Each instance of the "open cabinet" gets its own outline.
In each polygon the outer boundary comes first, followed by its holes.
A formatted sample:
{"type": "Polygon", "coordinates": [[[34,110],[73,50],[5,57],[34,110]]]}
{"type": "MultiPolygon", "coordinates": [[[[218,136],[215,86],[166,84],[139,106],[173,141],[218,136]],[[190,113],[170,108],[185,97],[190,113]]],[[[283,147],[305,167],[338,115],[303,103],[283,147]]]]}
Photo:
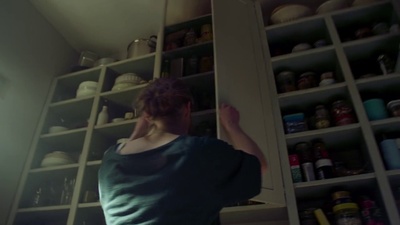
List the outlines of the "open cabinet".
{"type": "Polygon", "coordinates": [[[61,224],[76,225],[105,224],[97,192],[97,172],[101,164],[102,155],[109,146],[128,137],[135,126],[137,118],[122,119],[126,113],[132,113],[132,101],[147,84],[145,83],[118,90],[113,88],[117,77],[126,73],[135,73],[141,76],[146,82],[161,76],[178,76],[191,87],[194,97],[193,123],[191,133],[195,135],[204,135],[225,138],[218,120],[218,104],[225,102],[232,104],[242,112],[242,127],[265,151],[269,165],[268,173],[263,178],[263,188],[261,194],[253,199],[224,208],[221,213],[222,224],[237,224],[276,221],[281,224],[286,224],[287,214],[280,170],[280,163],[272,116],[270,94],[259,84],[266,83],[261,37],[253,1],[217,1],[209,2],[209,12],[182,19],[168,25],[168,8],[183,1],[164,1],[166,13],[160,27],[155,52],[134,58],[130,58],[109,64],[63,75],[55,78],[48,96],[26,164],[8,222],[9,225],[32,224],[61,224]],[[192,28],[199,40],[185,45],[179,44],[172,48],[167,45],[167,36],[192,28]],[[43,164],[44,158],[56,151],[66,152],[69,157],[65,165],[49,166],[43,164]],[[76,97],[78,86],[85,81],[97,82],[96,91],[91,95],[76,97]],[[98,118],[103,106],[107,106],[109,117],[105,124],[97,124],[98,118]],[[63,125],[69,130],[49,132],[52,126],[63,125]],[[181,68],[182,72],[179,76],[171,68],[172,64],[181,68]],[[237,24],[244,31],[237,34],[234,29],[237,24]],[[201,36],[202,28],[209,32],[205,38],[201,36]],[[227,18],[226,5],[232,8],[227,18]],[[243,59],[243,53],[253,58],[243,59]],[[231,48],[236,44],[241,48],[231,48]],[[241,43],[240,39],[244,39],[246,44],[241,43]],[[237,14],[243,15],[240,20],[237,14]],[[192,67],[186,67],[190,62],[192,67]]]}

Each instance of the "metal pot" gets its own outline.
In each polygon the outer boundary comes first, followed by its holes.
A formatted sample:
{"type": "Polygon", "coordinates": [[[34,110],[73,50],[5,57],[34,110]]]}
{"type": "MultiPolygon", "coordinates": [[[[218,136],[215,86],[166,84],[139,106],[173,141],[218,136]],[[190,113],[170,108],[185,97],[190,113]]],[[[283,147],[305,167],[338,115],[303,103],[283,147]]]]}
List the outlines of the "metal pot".
{"type": "Polygon", "coordinates": [[[155,51],[157,37],[153,35],[148,38],[150,39],[145,39],[139,38],[141,39],[136,39],[129,44],[127,50],[127,58],[133,58],[148,54],[155,51]]]}

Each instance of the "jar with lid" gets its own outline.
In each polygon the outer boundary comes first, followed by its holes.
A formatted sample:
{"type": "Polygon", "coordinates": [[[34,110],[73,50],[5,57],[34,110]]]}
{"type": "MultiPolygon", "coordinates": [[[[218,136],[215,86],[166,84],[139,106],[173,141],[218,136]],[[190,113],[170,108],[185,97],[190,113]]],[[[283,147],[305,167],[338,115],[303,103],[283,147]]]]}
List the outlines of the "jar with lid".
{"type": "Polygon", "coordinates": [[[330,119],[329,112],[324,105],[317,105],[315,108],[315,128],[319,129],[326,128],[330,126],[330,119]]]}
{"type": "Polygon", "coordinates": [[[192,45],[196,43],[196,40],[197,36],[193,28],[189,29],[189,31],[185,33],[184,40],[184,46],[187,46],[192,45]]]}
{"type": "Polygon", "coordinates": [[[297,88],[300,90],[311,88],[317,86],[316,83],[317,83],[316,78],[316,74],[312,72],[307,72],[302,74],[301,74],[298,81],[297,82],[297,88]]]}
{"type": "Polygon", "coordinates": [[[346,191],[337,191],[333,193],[332,194],[333,205],[337,205],[347,203],[353,203],[351,196],[350,197],[350,192],[346,191]]]}
{"type": "Polygon", "coordinates": [[[342,100],[339,100],[332,103],[332,107],[331,111],[334,122],[336,126],[339,126],[351,124],[356,122],[356,119],[353,113],[353,109],[352,108],[346,101],[342,100]]]}
{"type": "Polygon", "coordinates": [[[333,209],[333,213],[334,211],[336,225],[362,225],[362,221],[361,220],[358,206],[354,203],[342,203],[344,204],[339,204],[334,206],[333,209]]]}
{"type": "Polygon", "coordinates": [[[281,93],[284,93],[294,91],[296,90],[296,82],[295,75],[293,72],[289,71],[282,71],[276,76],[277,84],[278,88],[281,93]]]}

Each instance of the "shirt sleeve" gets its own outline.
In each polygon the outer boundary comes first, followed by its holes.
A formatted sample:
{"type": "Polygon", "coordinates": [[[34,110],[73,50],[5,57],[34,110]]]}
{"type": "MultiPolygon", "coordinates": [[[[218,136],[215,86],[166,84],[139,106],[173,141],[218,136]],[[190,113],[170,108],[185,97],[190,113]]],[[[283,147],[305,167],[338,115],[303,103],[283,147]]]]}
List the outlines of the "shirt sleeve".
{"type": "Polygon", "coordinates": [[[236,150],[229,144],[221,140],[211,138],[206,140],[204,152],[205,157],[209,170],[211,180],[215,185],[215,187],[222,197],[223,204],[229,204],[250,199],[251,198],[260,193],[261,187],[261,166],[259,160],[254,156],[240,150],[236,150]]]}

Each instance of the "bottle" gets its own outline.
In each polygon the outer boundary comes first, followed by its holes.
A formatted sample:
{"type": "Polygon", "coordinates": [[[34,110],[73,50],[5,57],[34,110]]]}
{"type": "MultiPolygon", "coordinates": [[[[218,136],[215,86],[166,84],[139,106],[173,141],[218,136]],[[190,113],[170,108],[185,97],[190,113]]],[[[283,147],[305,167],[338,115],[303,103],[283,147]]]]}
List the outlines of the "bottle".
{"type": "Polygon", "coordinates": [[[108,108],[107,106],[103,106],[101,111],[98,115],[97,121],[96,125],[102,125],[107,123],[108,121],[108,108]]]}
{"type": "Polygon", "coordinates": [[[309,143],[307,142],[301,142],[295,145],[295,149],[296,153],[298,153],[300,157],[301,167],[302,172],[304,181],[313,181],[317,178],[315,178],[315,174],[314,167],[312,150],[309,143]]]}
{"type": "Polygon", "coordinates": [[[325,145],[321,140],[316,140],[313,146],[315,161],[316,173],[318,181],[319,180],[332,178],[334,177],[333,166],[332,160],[330,159],[328,155],[328,151],[326,150],[325,145]]]}
{"type": "Polygon", "coordinates": [[[300,167],[300,163],[299,158],[297,154],[290,154],[289,156],[289,160],[291,171],[293,182],[294,183],[302,182],[303,179],[302,176],[300,167]]]}
{"type": "Polygon", "coordinates": [[[170,73],[170,61],[169,59],[165,59],[163,63],[162,69],[160,77],[162,78],[165,77],[169,77],[170,73]]]}

